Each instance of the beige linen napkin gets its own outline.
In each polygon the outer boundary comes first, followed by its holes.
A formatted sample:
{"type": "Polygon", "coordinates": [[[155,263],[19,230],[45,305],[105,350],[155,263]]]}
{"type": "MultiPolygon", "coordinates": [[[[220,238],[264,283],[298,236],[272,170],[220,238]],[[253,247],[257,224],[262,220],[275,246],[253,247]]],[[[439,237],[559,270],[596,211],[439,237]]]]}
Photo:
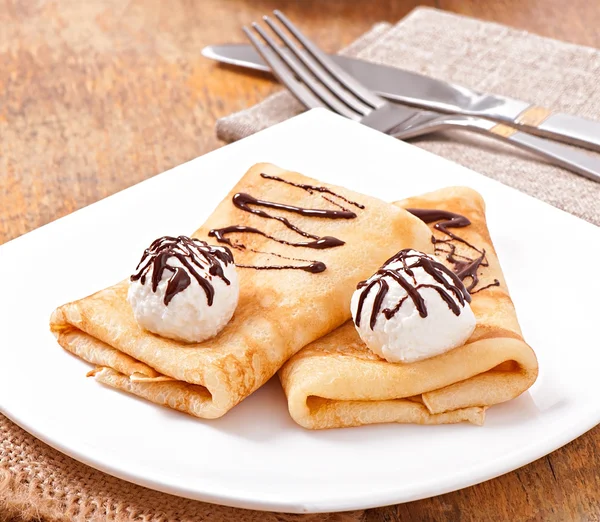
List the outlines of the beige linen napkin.
{"type": "MultiPolygon", "coordinates": [[[[428,8],[418,8],[396,25],[379,24],[342,53],[377,63],[398,67],[486,92],[509,96],[564,112],[600,120],[600,51],[541,37],[499,25],[428,8]]],[[[411,140],[415,145],[486,175],[600,226],[600,184],[580,177],[561,168],[552,166],[512,147],[461,131],[454,131],[411,140]]],[[[234,141],[286,119],[302,111],[302,107],[288,92],[279,92],[253,107],[219,120],[217,124],[217,135],[225,141],[234,141]]]]}
{"type": "MultiPolygon", "coordinates": [[[[373,61],[398,66],[489,92],[509,95],[567,112],[600,119],[600,93],[597,81],[600,70],[600,51],[558,42],[492,24],[421,7],[395,26],[380,23],[345,52],[373,61]]],[[[87,522],[194,522],[198,521],[241,522],[277,522],[294,521],[357,522],[365,517],[363,511],[326,515],[289,515],[248,511],[206,504],[152,491],[106,475],[74,460],[49,447],[0,415],[0,520],[21,514],[24,520],[87,522]]],[[[487,140],[454,133],[416,141],[418,146],[472,168],[600,225],[600,185],[583,179],[558,168],[548,166],[487,140]]],[[[219,121],[217,128],[220,138],[229,141],[236,140],[289,117],[303,109],[286,93],[281,92],[252,108],[219,121]]]]}

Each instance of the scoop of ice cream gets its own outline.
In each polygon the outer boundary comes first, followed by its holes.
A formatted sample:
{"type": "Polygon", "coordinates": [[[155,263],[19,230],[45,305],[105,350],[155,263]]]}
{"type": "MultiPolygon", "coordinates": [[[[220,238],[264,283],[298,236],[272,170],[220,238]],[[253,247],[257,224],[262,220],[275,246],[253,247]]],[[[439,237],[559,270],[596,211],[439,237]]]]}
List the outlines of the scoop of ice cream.
{"type": "Polygon", "coordinates": [[[371,278],[358,284],[351,301],[351,310],[357,330],[361,338],[372,351],[390,362],[408,363],[435,356],[462,345],[471,335],[477,323],[469,304],[471,298],[461,280],[436,258],[408,248],[401,251],[385,263],[371,278]]]}
{"type": "Polygon", "coordinates": [[[230,320],[236,308],[239,295],[239,283],[232,253],[228,248],[210,245],[203,241],[184,236],[174,237],[165,236],[154,241],[144,253],[135,273],[131,276],[128,297],[135,319],[143,328],[164,337],[189,342],[199,342],[215,336],[230,320]]]}

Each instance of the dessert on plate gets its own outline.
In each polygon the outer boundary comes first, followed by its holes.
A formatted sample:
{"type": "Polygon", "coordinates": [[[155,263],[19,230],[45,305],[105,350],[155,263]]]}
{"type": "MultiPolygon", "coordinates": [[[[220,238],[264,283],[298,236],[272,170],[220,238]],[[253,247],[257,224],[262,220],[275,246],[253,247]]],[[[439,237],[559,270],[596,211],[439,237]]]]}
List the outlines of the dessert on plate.
{"type": "Polygon", "coordinates": [[[367,277],[400,248],[428,249],[431,235],[423,221],[400,207],[266,164],[253,165],[193,236],[158,237],[145,251],[131,278],[80,300],[60,306],[51,316],[50,327],[62,347],[96,366],[91,373],[100,382],[155,402],[202,418],[218,418],[265,383],[297,351],[346,322],[351,316],[349,303],[356,284],[367,277]]]}
{"type": "Polygon", "coordinates": [[[396,203],[431,226],[430,241],[425,249],[412,245],[404,248],[358,285],[351,301],[353,320],[310,344],[290,359],[279,372],[291,416],[301,426],[313,429],[344,427],[387,422],[430,424],[454,423],[465,421],[480,425],[484,422],[486,408],[518,396],[530,387],[537,377],[538,367],[534,352],[523,339],[514,308],[487,228],[483,198],[476,192],[463,186],[444,189],[396,203]]]}

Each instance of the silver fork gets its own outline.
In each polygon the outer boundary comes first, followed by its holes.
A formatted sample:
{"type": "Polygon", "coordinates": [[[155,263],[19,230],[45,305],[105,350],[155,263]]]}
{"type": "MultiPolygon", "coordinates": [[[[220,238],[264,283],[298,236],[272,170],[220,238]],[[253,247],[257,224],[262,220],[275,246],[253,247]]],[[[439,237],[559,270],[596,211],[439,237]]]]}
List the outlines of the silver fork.
{"type": "Polygon", "coordinates": [[[368,89],[336,64],[279,11],[275,9],[274,14],[280,25],[266,15],[263,19],[280,41],[276,42],[260,25],[253,23],[254,32],[246,27],[242,28],[253,45],[278,78],[302,104],[309,108],[327,108],[341,115],[402,140],[440,131],[458,129],[480,133],[511,144],[545,159],[551,164],[558,165],[600,183],[600,158],[589,155],[580,150],[519,131],[512,127],[476,117],[446,114],[418,109],[389,102],[368,89]]]}

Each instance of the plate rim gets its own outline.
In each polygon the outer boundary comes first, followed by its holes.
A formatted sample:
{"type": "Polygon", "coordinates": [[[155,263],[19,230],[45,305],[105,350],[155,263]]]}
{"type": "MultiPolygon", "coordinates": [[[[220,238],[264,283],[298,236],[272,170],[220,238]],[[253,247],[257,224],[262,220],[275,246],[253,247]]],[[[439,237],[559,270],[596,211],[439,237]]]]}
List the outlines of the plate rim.
{"type": "MultiPolygon", "coordinates": [[[[560,437],[545,436],[542,443],[537,441],[514,452],[508,464],[498,465],[490,475],[488,468],[473,466],[452,475],[434,488],[420,494],[402,494],[402,490],[396,490],[392,487],[376,496],[370,491],[364,493],[364,497],[355,497],[349,501],[338,501],[333,507],[330,500],[298,502],[283,502],[258,500],[234,493],[230,494],[211,492],[200,492],[173,487],[134,475],[129,474],[63,445],[59,441],[48,440],[32,426],[22,423],[4,411],[0,412],[21,428],[57,451],[97,470],[122,480],[156,491],[188,499],[236,508],[272,512],[279,512],[295,514],[312,514],[370,509],[405,503],[434,497],[467,488],[491,480],[520,468],[548,455],[588,432],[600,423],[600,405],[596,410],[596,417],[587,419],[579,424],[571,424],[560,432],[560,437]],[[469,479],[465,477],[476,468],[480,473],[472,474],[469,479]],[[532,447],[538,448],[537,452],[527,452],[532,447]]],[[[498,458],[493,463],[502,460],[498,458]]]]}
{"type": "MultiPolygon", "coordinates": [[[[535,442],[536,451],[532,451],[533,443],[510,453],[510,460],[498,462],[491,474],[488,466],[473,466],[449,476],[435,487],[417,494],[408,493],[396,484],[374,496],[372,491],[366,492],[364,497],[355,496],[351,499],[334,503],[328,500],[297,502],[258,499],[245,497],[239,493],[187,490],[133,474],[100,461],[77,450],[64,445],[59,441],[47,437],[15,412],[0,404],[0,412],[13,422],[32,435],[56,450],[98,470],[127,481],[147,488],[182,497],[240,508],[293,513],[318,513],[364,509],[407,502],[435,496],[471,486],[507,473],[536,460],[561,447],[588,431],[600,423],[600,405],[586,405],[587,417],[579,417],[580,422],[570,424],[562,429],[535,442]]],[[[307,119],[307,126],[318,121],[322,125],[331,118],[344,119],[323,109],[316,109],[295,117],[293,120],[307,119]]],[[[509,186],[508,188],[550,208],[596,229],[594,225],[509,186]]],[[[78,211],[70,214],[20,236],[0,246],[0,252],[6,246],[65,218],[71,219],[78,211]]],[[[153,179],[150,178],[78,210],[86,209],[153,179]]],[[[479,176],[485,176],[445,158],[440,159],[479,176]]],[[[486,178],[494,183],[502,185],[499,181],[486,178]]],[[[286,125],[287,121],[277,125],[286,125]]]]}

